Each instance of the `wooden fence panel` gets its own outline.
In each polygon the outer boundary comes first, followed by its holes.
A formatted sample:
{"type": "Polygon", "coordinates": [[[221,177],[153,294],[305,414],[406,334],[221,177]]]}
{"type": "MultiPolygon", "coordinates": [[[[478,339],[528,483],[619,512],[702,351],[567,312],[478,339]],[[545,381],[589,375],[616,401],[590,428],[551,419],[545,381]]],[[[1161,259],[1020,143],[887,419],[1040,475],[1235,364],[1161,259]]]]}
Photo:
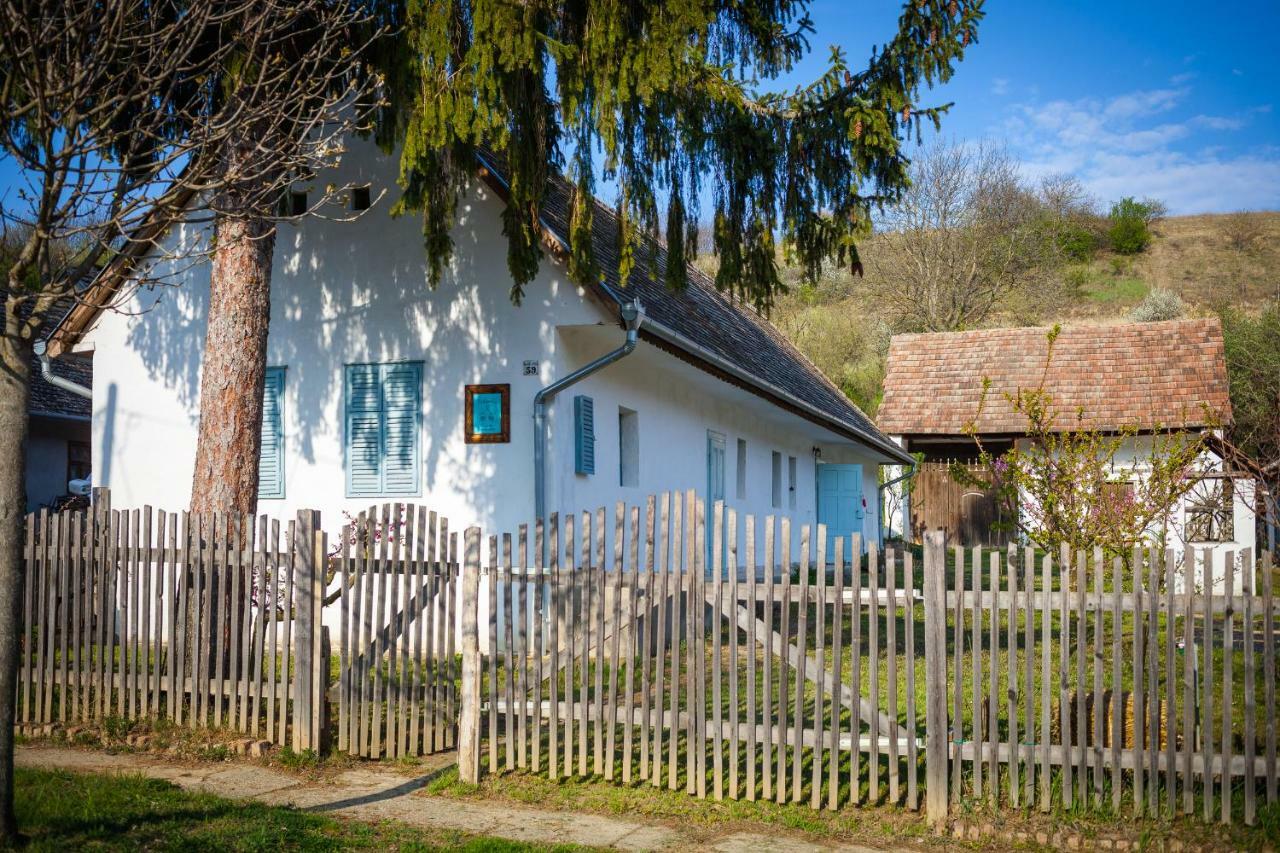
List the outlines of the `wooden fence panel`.
{"type": "MultiPolygon", "coordinates": [[[[308,721],[294,720],[290,702],[281,704],[278,733],[272,724],[273,707],[265,708],[259,697],[276,689],[275,649],[265,654],[266,622],[315,626],[307,636],[320,640],[318,607],[305,614],[292,606],[292,597],[269,590],[279,559],[278,524],[254,536],[254,518],[191,516],[146,507],[132,510],[111,509],[109,492],[96,490],[89,511],[33,514],[26,518],[27,588],[23,598],[17,720],[25,724],[101,723],[111,714],[130,724],[164,718],[181,725],[220,725],[250,735],[265,731],[277,744],[296,733],[318,748],[322,718],[315,712],[308,721]]],[[[320,697],[327,673],[313,647],[309,662],[317,674],[307,682],[310,697],[320,697]]],[[[309,572],[313,589],[322,581],[318,563],[309,572]]],[[[285,544],[285,561],[295,559],[292,542],[285,544]]],[[[321,708],[320,698],[308,699],[313,712],[321,708]]]]}

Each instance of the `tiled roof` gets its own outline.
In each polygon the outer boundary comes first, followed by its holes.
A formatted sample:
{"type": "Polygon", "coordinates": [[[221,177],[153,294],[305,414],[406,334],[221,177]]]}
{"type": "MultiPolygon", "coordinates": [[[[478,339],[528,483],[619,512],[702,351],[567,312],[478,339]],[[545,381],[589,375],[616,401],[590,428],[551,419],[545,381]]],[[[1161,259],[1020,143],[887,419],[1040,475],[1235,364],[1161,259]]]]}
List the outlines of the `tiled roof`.
{"type": "MultiPolygon", "coordinates": [[[[31,364],[29,411],[31,415],[47,415],[88,419],[91,415],[91,401],[82,397],[51,385],[42,378],[38,360],[33,358],[31,364]]],[[[52,362],[55,373],[81,385],[92,386],[92,362],[86,357],[63,357],[52,362]]],[[[48,315],[55,320],[46,324],[46,328],[53,327],[76,304],[73,298],[67,297],[55,303],[48,315]]],[[[0,290],[0,324],[4,319],[4,291],[0,290]]]]}
{"type": "MultiPolygon", "coordinates": [[[[891,453],[902,454],[875,424],[777,330],[765,317],[719,292],[710,278],[692,265],[687,268],[688,285],[681,293],[669,289],[662,280],[661,272],[666,262],[665,247],[653,240],[646,247],[657,254],[651,266],[641,251],[625,288],[618,275],[617,221],[613,209],[597,200],[593,218],[593,249],[606,286],[599,289],[601,296],[615,303],[639,298],[649,321],[654,321],[753,377],[759,386],[777,388],[795,397],[832,422],[891,453]]],[[[543,224],[562,245],[568,246],[571,187],[562,179],[553,179],[542,212],[543,224]]],[[[481,162],[499,172],[502,160],[486,152],[481,162]]],[[[699,353],[688,353],[696,359],[699,353]]]]}
{"type": "Polygon", "coordinates": [[[1221,325],[1216,318],[1151,323],[1065,327],[1057,338],[1047,372],[1048,328],[993,329],[951,333],[897,335],[890,343],[884,396],[877,423],[885,433],[959,435],[977,415],[984,377],[992,382],[977,428],[980,433],[1018,433],[1026,430],[1026,419],[1016,413],[1005,395],[1040,386],[1041,378],[1054,402],[1056,426],[1065,430],[1077,424],[1076,410],[1084,413],[1083,427],[1095,429],[1196,427],[1230,423],[1232,417],[1221,325]]]}

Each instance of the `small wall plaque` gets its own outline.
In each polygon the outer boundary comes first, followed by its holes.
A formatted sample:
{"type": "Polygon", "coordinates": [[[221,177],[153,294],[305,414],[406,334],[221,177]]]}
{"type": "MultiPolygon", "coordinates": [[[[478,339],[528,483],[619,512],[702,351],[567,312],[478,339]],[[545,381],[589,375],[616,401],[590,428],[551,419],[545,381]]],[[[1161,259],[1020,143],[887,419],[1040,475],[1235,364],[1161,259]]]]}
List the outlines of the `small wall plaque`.
{"type": "Polygon", "coordinates": [[[483,385],[469,385],[465,387],[465,443],[506,443],[510,441],[510,384],[487,384],[483,385]]]}
{"type": "Polygon", "coordinates": [[[523,376],[537,376],[539,373],[539,362],[535,360],[525,360],[523,363],[523,376]]]}

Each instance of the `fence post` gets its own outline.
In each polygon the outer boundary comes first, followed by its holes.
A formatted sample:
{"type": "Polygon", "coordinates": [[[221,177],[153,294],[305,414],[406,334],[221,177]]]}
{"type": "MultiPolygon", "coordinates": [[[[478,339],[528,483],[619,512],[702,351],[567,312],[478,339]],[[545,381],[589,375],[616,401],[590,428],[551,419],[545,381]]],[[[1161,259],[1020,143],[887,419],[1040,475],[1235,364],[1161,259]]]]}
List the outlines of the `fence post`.
{"type": "Polygon", "coordinates": [[[478,637],[478,600],[480,565],[480,546],[481,532],[478,527],[470,527],[465,532],[464,558],[462,568],[461,630],[462,676],[458,726],[458,762],[460,778],[464,783],[475,784],[479,783],[480,723],[480,657],[478,637]]]}
{"type": "Polygon", "coordinates": [[[948,725],[946,704],[947,692],[945,577],[945,533],[939,530],[925,532],[924,557],[925,662],[926,676],[926,813],[929,824],[937,831],[942,831],[948,817],[948,760],[947,739],[948,725]]]}
{"type": "Polygon", "coordinates": [[[292,747],[297,753],[307,749],[319,750],[318,734],[319,704],[324,699],[320,694],[320,655],[319,608],[324,596],[319,588],[323,582],[323,573],[317,548],[320,512],[312,510],[300,510],[297,514],[297,524],[295,529],[296,591],[293,646],[295,664],[292,747]]]}

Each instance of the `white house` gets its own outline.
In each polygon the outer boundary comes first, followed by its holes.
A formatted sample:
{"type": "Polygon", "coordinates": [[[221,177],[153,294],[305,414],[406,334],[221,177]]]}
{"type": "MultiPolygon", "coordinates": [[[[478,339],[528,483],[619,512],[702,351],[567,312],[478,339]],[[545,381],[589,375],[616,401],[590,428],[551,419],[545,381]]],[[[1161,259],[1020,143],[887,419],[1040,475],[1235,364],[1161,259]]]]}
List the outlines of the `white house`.
{"type": "MultiPolygon", "coordinates": [[[[344,515],[386,502],[426,503],[458,524],[508,531],[535,518],[536,462],[535,401],[540,393],[609,353],[611,363],[546,397],[545,511],[578,511],[669,490],[693,489],[747,513],[783,515],[878,539],[878,467],[910,459],[762,317],[718,293],[708,278],[691,268],[687,290],[677,295],[638,268],[625,289],[617,279],[612,212],[601,204],[595,216],[602,281],[585,289],[569,282],[562,260],[568,221],[568,187],[555,181],[542,221],[547,258],[520,306],[512,305],[501,219],[504,188],[500,164],[482,157],[472,189],[460,205],[453,260],[438,288],[430,289],[418,221],[388,215],[388,203],[376,204],[352,223],[310,218],[281,226],[275,250],[260,512],[283,518],[302,508],[320,509],[325,527],[335,532],[344,515]]],[[[170,286],[131,288],[127,269],[109,268],[56,330],[50,352],[93,354],[93,432],[94,485],[110,487],[115,506],[186,507],[191,490],[208,290],[208,263],[179,267],[170,286]]],[[[356,142],[336,175],[320,178],[395,192],[396,159],[356,142]]],[[[162,236],[161,247],[205,238],[200,226],[183,225],[162,236]]]]}
{"type": "MultiPolygon", "coordinates": [[[[1048,328],[1012,328],[894,336],[889,349],[884,399],[877,417],[879,426],[908,452],[922,454],[926,472],[937,473],[945,462],[975,460],[978,446],[965,429],[971,424],[987,450],[996,456],[1026,440],[1027,418],[1015,411],[1007,395],[1042,386],[1053,401],[1056,429],[1081,428],[1116,434],[1131,429],[1115,457],[1115,489],[1128,489],[1149,470],[1156,433],[1209,431],[1206,449],[1194,467],[1198,481],[1168,514],[1163,529],[1148,531],[1152,541],[1162,540],[1179,554],[1191,547],[1199,560],[1207,550],[1217,566],[1212,576],[1221,583],[1224,555],[1256,549],[1255,473],[1233,464],[1220,438],[1232,417],[1221,325],[1217,318],[1161,322],[1061,328],[1049,358],[1048,328]],[[980,408],[984,380],[991,384],[980,408]]],[[[987,495],[953,486],[945,476],[924,478],[911,499],[918,505],[898,511],[890,526],[918,536],[921,526],[952,528],[953,540],[981,534],[987,495]]]]}

